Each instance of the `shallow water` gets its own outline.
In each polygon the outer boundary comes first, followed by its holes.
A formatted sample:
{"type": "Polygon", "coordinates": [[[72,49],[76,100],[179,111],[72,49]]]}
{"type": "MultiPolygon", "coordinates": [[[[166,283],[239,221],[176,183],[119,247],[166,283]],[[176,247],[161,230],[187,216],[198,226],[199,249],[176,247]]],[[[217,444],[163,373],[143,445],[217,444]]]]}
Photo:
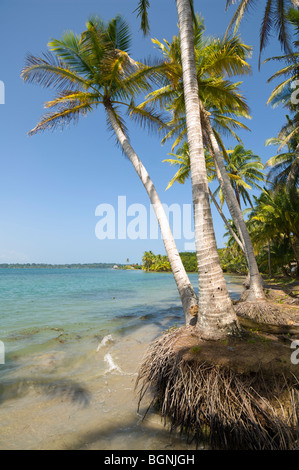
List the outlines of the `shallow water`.
{"type": "MultiPolygon", "coordinates": [[[[0,449],[78,449],[135,450],[192,449],[192,445],[167,431],[157,414],[149,413],[145,420],[137,412],[137,400],[135,385],[139,364],[150,342],[171,326],[183,324],[183,315],[172,274],[99,269],[15,269],[11,270],[0,270],[0,340],[5,344],[5,364],[0,365],[0,418],[1,424],[0,449]]],[[[229,291],[232,298],[238,298],[243,289],[240,277],[226,276],[229,291]]],[[[190,275],[190,279],[196,289],[196,275],[190,275]]]]}

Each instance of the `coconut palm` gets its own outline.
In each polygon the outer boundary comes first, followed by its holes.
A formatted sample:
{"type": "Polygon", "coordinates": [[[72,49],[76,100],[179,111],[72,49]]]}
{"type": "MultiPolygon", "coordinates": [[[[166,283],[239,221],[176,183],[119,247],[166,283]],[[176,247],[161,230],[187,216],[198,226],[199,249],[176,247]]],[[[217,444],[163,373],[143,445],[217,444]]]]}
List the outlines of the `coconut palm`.
{"type": "MultiPolygon", "coordinates": [[[[269,180],[273,183],[274,187],[286,186],[287,190],[293,195],[297,195],[296,189],[299,185],[299,142],[298,135],[294,135],[293,138],[288,140],[287,145],[284,144],[285,138],[284,128],[277,138],[271,138],[266,140],[266,145],[274,145],[281,148],[281,146],[286,147],[286,151],[277,154],[269,159],[266,163],[265,167],[271,167],[268,176],[269,180]]],[[[292,122],[288,127],[288,132],[292,124],[292,122]]]]}
{"type": "Polygon", "coordinates": [[[194,226],[199,282],[199,307],[198,326],[202,336],[214,338],[221,337],[236,326],[237,319],[227,288],[220,263],[213,226],[209,197],[208,182],[205,164],[205,158],[199,101],[199,95],[196,68],[192,11],[189,0],[176,0],[179,23],[180,43],[183,78],[187,133],[189,147],[192,191],[194,214],[194,226]]]}
{"type": "MultiPolygon", "coordinates": [[[[169,183],[166,189],[169,189],[175,181],[183,185],[190,175],[190,160],[188,144],[187,142],[183,142],[185,143],[177,150],[177,154],[169,153],[176,158],[167,159],[163,160],[173,166],[178,166],[179,168],[174,176],[169,183]]],[[[239,246],[243,252],[244,251],[244,247],[242,243],[226,218],[222,210],[214,196],[212,192],[209,187],[209,192],[211,199],[225,224],[231,235],[239,246]]],[[[216,173],[214,164],[214,160],[210,153],[206,149],[205,153],[206,157],[206,166],[208,178],[208,181],[211,182],[215,179],[216,173]]]]}
{"type": "MultiPolygon", "coordinates": [[[[271,76],[268,80],[269,83],[278,78],[285,78],[273,90],[266,104],[270,104],[274,107],[281,105],[286,108],[291,113],[291,117],[287,115],[287,123],[282,129],[278,138],[281,140],[279,150],[286,145],[288,145],[290,140],[298,139],[299,129],[298,97],[299,61],[298,62],[299,55],[298,49],[299,47],[299,10],[295,9],[290,9],[288,13],[287,17],[293,27],[296,39],[293,41],[295,51],[291,54],[268,58],[265,62],[272,61],[280,62],[284,63],[284,67],[271,76]]],[[[293,142],[290,146],[294,149],[293,142]]]]}
{"type": "Polygon", "coordinates": [[[263,165],[259,156],[253,154],[251,150],[244,148],[240,143],[233,148],[225,151],[226,163],[226,168],[230,178],[236,197],[241,209],[241,197],[245,205],[248,203],[252,208],[253,206],[249,191],[254,187],[262,191],[263,189],[257,182],[264,182],[265,177],[263,171],[264,165],[263,165]]]}
{"type": "Polygon", "coordinates": [[[151,251],[147,252],[144,252],[143,259],[142,257],[143,268],[147,271],[149,271],[152,264],[153,264],[155,256],[153,252],[151,251]]]}
{"type": "Polygon", "coordinates": [[[283,76],[285,79],[275,87],[270,96],[268,102],[274,107],[282,104],[292,114],[286,116],[286,123],[282,128],[277,138],[271,138],[266,141],[266,145],[277,145],[279,151],[286,147],[286,151],[280,153],[269,159],[266,165],[272,167],[268,176],[274,181],[274,185],[283,183],[286,184],[289,191],[296,195],[295,189],[298,185],[299,177],[299,124],[298,101],[298,91],[299,65],[298,59],[299,55],[298,49],[299,45],[299,10],[291,9],[288,14],[289,19],[294,28],[297,40],[294,41],[294,46],[296,50],[292,56],[286,55],[278,57],[274,57],[267,60],[283,61],[286,65],[267,80],[270,82],[274,79],[283,76]]]}
{"type": "MultiPolygon", "coordinates": [[[[250,49],[242,43],[239,38],[232,38],[224,41],[216,40],[206,40],[203,36],[204,29],[202,20],[198,17],[194,29],[195,58],[199,96],[200,114],[201,118],[203,143],[214,157],[216,173],[223,194],[241,239],[241,243],[245,250],[250,273],[250,287],[248,293],[248,300],[264,300],[264,294],[262,281],[257,265],[251,240],[236,196],[228,177],[223,156],[224,147],[221,141],[218,130],[223,129],[232,133],[234,128],[241,127],[241,123],[235,119],[233,115],[249,117],[247,105],[238,90],[239,83],[233,83],[227,79],[236,74],[249,73],[250,68],[245,59],[250,49]]],[[[168,124],[174,126],[167,136],[179,135],[173,146],[178,144],[185,135],[186,129],[186,114],[182,75],[182,57],[178,39],[174,37],[172,43],[154,41],[163,54],[165,79],[161,88],[150,93],[147,98],[145,104],[157,102],[172,112],[174,118],[168,124]]],[[[160,68],[160,74],[164,70],[160,68]]]]}
{"type": "Polygon", "coordinates": [[[51,40],[48,45],[50,52],[41,57],[29,56],[22,74],[24,81],[31,82],[47,87],[55,87],[59,93],[54,100],[47,102],[45,106],[52,110],[45,114],[37,125],[30,133],[31,135],[44,130],[60,127],[103,105],[110,126],[113,130],[123,150],[135,169],[147,192],[156,214],[160,227],[165,247],[179,292],[187,322],[189,318],[189,311],[198,301],[187,275],[176,247],[170,228],[168,220],[154,185],[150,178],[148,173],[132,147],[127,136],[125,125],[120,111],[121,107],[125,108],[130,116],[137,119],[142,123],[148,122],[152,125],[161,125],[161,120],[158,115],[145,109],[139,110],[134,103],[134,97],[141,92],[149,91],[148,81],[144,78],[144,67],[132,60],[128,53],[130,45],[130,36],[127,23],[119,16],[105,24],[100,19],[90,19],[87,23],[87,29],[79,37],[71,32],[64,34],[61,40],[51,40]]]}
{"type": "MultiPolygon", "coordinates": [[[[292,47],[290,39],[290,27],[287,15],[288,11],[291,6],[298,8],[299,4],[298,0],[265,0],[264,2],[265,6],[264,15],[262,19],[260,31],[260,52],[259,65],[260,63],[262,52],[265,48],[269,40],[271,33],[275,32],[282,46],[287,53],[291,53],[292,47]]],[[[244,16],[250,9],[250,8],[255,6],[255,0],[239,0],[239,4],[228,26],[227,31],[228,33],[234,26],[234,33],[238,30],[241,21],[244,16]]],[[[226,0],[226,9],[231,5],[236,3],[236,0],[226,0]]]]}
{"type": "MultiPolygon", "coordinates": [[[[202,313],[198,318],[198,325],[204,331],[204,335],[215,337],[221,334],[226,334],[224,330],[230,329],[230,325],[236,324],[236,318],[228,294],[220,265],[212,222],[209,200],[208,184],[205,165],[202,119],[207,126],[208,134],[217,162],[218,178],[224,190],[225,198],[232,216],[237,226],[245,247],[250,273],[250,287],[248,300],[265,300],[262,283],[248,231],[234,193],[227,176],[225,168],[210,122],[209,117],[200,100],[195,56],[192,0],[176,0],[179,23],[181,59],[182,63],[184,95],[184,102],[186,118],[187,138],[189,146],[192,190],[195,227],[195,238],[199,275],[199,298],[201,303],[199,309],[202,313]],[[221,283],[215,292],[203,288],[208,279],[208,273],[221,283]],[[212,235],[206,243],[205,252],[200,251],[203,240],[203,233],[207,233],[207,229],[212,235]],[[207,256],[208,250],[212,255],[214,260],[212,264],[215,271],[211,273],[211,263],[207,256]],[[206,228],[202,222],[202,216],[203,212],[207,213],[205,221],[210,228],[206,228]],[[218,309],[221,299],[220,292],[223,293],[221,309],[218,309]],[[211,314],[213,306],[216,314],[211,314]],[[218,303],[214,307],[216,298],[218,303]]],[[[145,13],[150,3],[139,1],[140,10],[145,6],[145,13]]]]}
{"type": "MultiPolygon", "coordinates": [[[[214,339],[224,336],[235,329],[238,324],[237,317],[232,304],[220,264],[209,201],[209,192],[207,175],[205,165],[205,159],[200,111],[195,57],[193,21],[194,17],[193,4],[192,0],[176,0],[180,35],[180,45],[182,61],[182,69],[187,135],[187,140],[189,146],[192,194],[194,215],[194,226],[199,285],[199,313],[196,324],[201,336],[214,339]]],[[[143,25],[149,25],[146,21],[150,1],[138,0],[138,15],[141,16],[143,25]]],[[[145,28],[146,33],[149,28],[145,28]]]]}
{"type": "Polygon", "coordinates": [[[281,187],[279,191],[274,191],[264,190],[260,197],[256,199],[256,204],[249,216],[250,223],[253,223],[253,238],[258,248],[269,241],[278,239],[280,243],[285,239],[287,239],[293,252],[297,265],[297,274],[299,274],[299,194],[296,199],[291,198],[289,192],[281,187]]]}
{"type": "MultiPolygon", "coordinates": [[[[201,336],[215,339],[225,335],[237,326],[237,319],[227,288],[221,267],[215,237],[209,200],[208,180],[205,165],[205,159],[199,101],[194,42],[194,33],[193,22],[194,16],[192,0],[177,0],[176,3],[179,22],[181,57],[185,111],[186,119],[187,139],[189,147],[191,181],[194,216],[194,227],[199,283],[199,314],[197,320],[197,325],[201,336]]],[[[146,16],[149,3],[140,0],[138,4],[139,14],[146,16]]]]}
{"type": "MultiPolygon", "coordinates": [[[[240,82],[234,83],[223,76],[231,77],[236,74],[250,73],[250,67],[245,58],[250,51],[249,47],[245,45],[236,37],[223,41],[218,38],[205,38],[205,29],[203,20],[200,16],[196,16],[196,22],[194,26],[194,42],[199,94],[200,100],[208,111],[216,132],[227,133],[238,139],[235,130],[240,128],[248,130],[247,126],[235,117],[249,118],[249,109],[239,90],[240,82]]],[[[166,125],[171,128],[161,142],[165,142],[169,138],[176,137],[173,148],[186,138],[186,118],[183,85],[181,51],[179,37],[174,35],[171,44],[164,39],[162,43],[157,39],[152,40],[163,57],[164,67],[159,67],[161,87],[149,94],[145,103],[154,103],[166,108],[172,115],[172,119],[166,125]]]]}

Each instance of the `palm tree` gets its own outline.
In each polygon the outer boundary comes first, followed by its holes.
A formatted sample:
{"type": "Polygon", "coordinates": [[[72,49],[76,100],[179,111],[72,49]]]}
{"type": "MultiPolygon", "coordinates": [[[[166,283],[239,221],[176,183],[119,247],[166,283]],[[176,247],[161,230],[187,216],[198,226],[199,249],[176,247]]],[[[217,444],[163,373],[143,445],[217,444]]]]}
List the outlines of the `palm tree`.
{"type": "Polygon", "coordinates": [[[267,60],[283,61],[285,66],[268,79],[269,82],[276,78],[284,76],[284,81],[278,84],[272,92],[267,102],[275,107],[281,104],[291,112],[292,116],[286,115],[286,123],[282,128],[277,137],[266,140],[266,145],[277,145],[280,152],[285,146],[287,151],[279,153],[267,161],[266,165],[272,167],[269,174],[274,184],[286,184],[289,191],[296,197],[296,188],[299,181],[299,118],[297,92],[294,88],[298,87],[299,69],[299,64],[298,60],[299,54],[298,50],[299,44],[299,10],[291,9],[288,14],[288,18],[294,28],[297,39],[294,42],[294,47],[298,49],[291,55],[286,55],[270,58],[267,60]],[[294,100],[294,92],[296,96],[294,100]]]}
{"type": "MultiPolygon", "coordinates": [[[[193,4],[192,0],[176,0],[179,23],[182,72],[187,135],[187,139],[189,147],[194,221],[195,240],[198,270],[199,286],[199,308],[200,314],[197,320],[197,325],[201,336],[215,339],[226,335],[229,331],[234,330],[238,322],[227,288],[221,267],[217,248],[209,200],[208,181],[206,171],[203,138],[199,102],[199,94],[196,68],[193,21],[194,17],[193,4]]],[[[145,25],[149,2],[140,0],[138,4],[138,13],[142,18],[145,25]]]]}
{"type": "MultiPolygon", "coordinates": [[[[185,143],[177,150],[177,154],[169,153],[176,158],[168,159],[163,161],[169,163],[174,166],[179,166],[179,169],[169,183],[166,189],[169,189],[175,181],[183,185],[190,175],[190,160],[188,144],[187,142],[183,142],[185,143]]],[[[230,223],[226,218],[214,195],[209,188],[209,193],[212,201],[231,235],[239,246],[243,252],[244,251],[244,247],[241,241],[238,237],[236,233],[232,228],[230,223]]],[[[206,166],[208,177],[208,182],[214,181],[216,172],[214,164],[214,160],[210,153],[206,149],[205,153],[206,157],[206,166]]]]}
{"type": "Polygon", "coordinates": [[[256,199],[256,204],[249,216],[250,223],[253,223],[253,238],[259,249],[263,243],[264,244],[272,240],[279,240],[280,244],[286,238],[289,242],[290,246],[293,251],[297,266],[297,276],[299,273],[299,193],[295,200],[291,198],[289,192],[280,187],[279,191],[274,191],[264,190],[260,197],[256,199]]]}
{"type": "Polygon", "coordinates": [[[201,115],[206,128],[212,151],[214,152],[215,160],[215,164],[218,180],[229,210],[238,231],[245,250],[249,271],[249,276],[250,282],[247,294],[247,301],[264,301],[265,297],[262,280],[256,260],[252,243],[242,212],[231,184],[225,167],[224,159],[219,146],[219,143],[212,128],[209,115],[201,104],[201,115]]]}
{"type": "MultiPolygon", "coordinates": [[[[250,51],[249,47],[242,43],[238,37],[223,41],[218,38],[205,38],[205,29],[203,20],[200,16],[196,16],[196,22],[194,26],[194,39],[195,55],[198,83],[199,97],[204,106],[208,110],[215,131],[228,134],[239,140],[235,130],[239,128],[248,130],[247,126],[235,117],[249,118],[249,109],[239,90],[240,82],[234,83],[230,79],[225,79],[224,75],[230,77],[236,74],[243,74],[250,73],[250,67],[245,58],[250,51]]],[[[161,88],[155,90],[148,95],[145,104],[152,103],[165,107],[172,114],[172,118],[167,124],[170,130],[163,139],[163,143],[174,136],[177,138],[173,145],[174,149],[186,136],[186,118],[183,85],[181,52],[179,37],[174,35],[171,44],[164,39],[162,43],[156,39],[152,40],[162,55],[164,67],[158,66],[161,88]]],[[[205,127],[203,126],[204,138],[205,136],[205,127]]]]}
{"type": "MultiPolygon", "coordinates": [[[[270,96],[266,104],[270,104],[274,107],[281,105],[289,110],[292,115],[292,117],[287,116],[287,123],[282,129],[278,138],[281,139],[279,150],[283,147],[288,144],[290,140],[298,139],[299,127],[298,96],[298,91],[295,89],[298,88],[299,68],[299,64],[298,60],[299,54],[298,50],[299,44],[299,9],[290,9],[287,16],[290,23],[293,27],[296,39],[293,43],[296,51],[291,54],[268,58],[265,62],[271,61],[282,62],[284,63],[284,67],[271,76],[268,80],[269,83],[275,79],[284,77],[284,80],[275,87],[270,96]]],[[[294,150],[294,143],[292,142],[291,146],[294,150]]]]}
{"type": "MultiPolygon", "coordinates": [[[[199,285],[199,313],[196,325],[202,337],[217,339],[238,328],[238,320],[231,301],[220,264],[217,248],[209,200],[209,193],[208,182],[205,164],[205,159],[199,101],[194,42],[194,34],[193,21],[194,17],[193,4],[192,0],[176,0],[179,23],[184,99],[186,119],[187,139],[189,147],[192,193],[194,217],[194,226],[199,285]]],[[[145,32],[148,32],[147,11],[150,5],[149,1],[139,0],[138,5],[138,13],[141,17],[145,32]]]]}
{"type": "Polygon", "coordinates": [[[225,152],[226,162],[226,168],[231,180],[232,185],[239,205],[241,209],[241,196],[245,205],[248,203],[253,207],[249,192],[247,191],[252,189],[252,185],[262,191],[263,189],[257,182],[264,181],[263,165],[259,156],[253,154],[251,150],[244,148],[240,143],[232,149],[230,149],[225,152]]]}
{"type": "MultiPolygon", "coordinates": [[[[191,178],[195,227],[195,239],[199,277],[199,309],[201,314],[198,318],[198,325],[204,336],[213,337],[224,335],[237,321],[227,290],[220,264],[212,221],[209,200],[208,184],[205,166],[202,118],[206,120],[208,127],[208,135],[215,153],[218,169],[218,179],[221,175],[220,184],[226,187],[224,194],[231,213],[241,235],[250,269],[250,293],[248,300],[264,299],[263,286],[254,255],[252,244],[242,214],[227,176],[221,155],[216,146],[217,142],[211,128],[209,117],[199,99],[199,94],[195,55],[193,22],[194,14],[192,8],[193,2],[189,0],[176,0],[179,21],[180,43],[183,77],[185,115],[190,157],[191,178]],[[213,288],[209,285],[213,277],[216,281],[213,288]],[[213,256],[213,263],[209,258],[208,252],[213,256]],[[210,236],[204,238],[204,234],[209,232],[210,236]],[[211,314],[214,308],[215,313],[211,314]]],[[[150,2],[139,1],[140,14],[146,14],[150,2]]]]}
{"type": "Polygon", "coordinates": [[[99,19],[90,19],[87,24],[87,29],[79,37],[71,32],[64,34],[61,40],[52,40],[48,45],[50,51],[42,57],[29,56],[22,74],[24,81],[31,82],[47,87],[55,87],[59,93],[54,100],[47,102],[45,106],[52,110],[45,114],[37,125],[29,134],[31,135],[43,130],[61,127],[73,120],[75,120],[102,105],[106,113],[108,121],[116,136],[123,150],[135,169],[147,192],[156,214],[160,227],[164,244],[181,299],[186,320],[190,320],[189,309],[197,304],[197,297],[188,278],[175,244],[168,220],[156,190],[145,168],[132,147],[127,136],[124,122],[119,109],[121,106],[127,109],[128,114],[144,123],[148,122],[152,125],[161,125],[161,120],[158,115],[145,109],[141,110],[137,108],[134,102],[134,98],[138,93],[148,91],[149,86],[144,74],[144,67],[132,60],[128,53],[130,42],[130,36],[128,26],[124,20],[118,16],[106,25],[99,19]]]}
{"type": "Polygon", "coordinates": [[[192,10],[190,6],[190,0],[176,0],[179,23],[181,56],[182,64],[187,133],[189,147],[194,218],[195,241],[197,258],[199,282],[199,307],[198,326],[202,335],[214,339],[226,335],[229,330],[234,329],[237,324],[237,317],[230,299],[220,263],[213,226],[209,197],[208,182],[205,164],[205,159],[199,101],[199,95],[195,56],[192,10]]]}
{"type": "Polygon", "coordinates": [[[155,256],[153,252],[151,251],[147,252],[144,252],[143,259],[142,257],[143,266],[147,272],[148,271],[149,271],[151,266],[154,262],[155,256]]]}
{"type": "MultiPolygon", "coordinates": [[[[297,196],[296,188],[299,186],[299,146],[298,135],[294,135],[294,138],[288,140],[286,147],[287,147],[287,151],[279,153],[269,159],[266,163],[265,167],[271,167],[268,176],[269,180],[273,182],[274,187],[286,186],[286,188],[292,195],[297,196]]],[[[278,138],[271,138],[266,140],[266,145],[275,145],[280,148],[285,147],[284,143],[285,139],[285,133],[283,129],[278,138]]],[[[288,130],[291,128],[288,125],[288,130]]]]}
{"type": "MultiPolygon", "coordinates": [[[[198,17],[194,29],[195,58],[199,96],[200,115],[202,126],[202,138],[204,143],[214,157],[215,167],[220,186],[233,220],[238,229],[242,244],[245,250],[250,273],[250,287],[248,291],[248,300],[265,300],[262,281],[257,265],[251,240],[237,199],[229,180],[220,146],[225,150],[217,130],[223,129],[232,133],[234,128],[243,126],[233,116],[235,115],[249,117],[247,105],[238,91],[238,83],[232,83],[223,77],[230,77],[235,74],[248,73],[250,68],[245,59],[249,49],[236,38],[224,41],[214,40],[207,41],[203,37],[204,25],[198,17]],[[211,125],[213,119],[214,129],[211,125]]],[[[175,126],[166,137],[171,137],[177,132],[179,135],[173,146],[178,144],[185,135],[186,113],[182,79],[182,56],[177,38],[173,38],[172,44],[154,41],[163,53],[164,59],[164,74],[166,78],[161,88],[150,93],[144,104],[155,102],[165,107],[173,113],[173,119],[167,124],[175,126]]],[[[158,71],[163,72],[162,67],[158,71]]]]}
{"type": "MultiPolygon", "coordinates": [[[[292,49],[290,40],[289,21],[286,14],[291,6],[298,8],[299,4],[298,0],[264,0],[265,8],[264,15],[262,19],[260,31],[260,49],[259,66],[260,64],[262,51],[264,50],[269,40],[269,38],[273,30],[276,34],[282,47],[284,48],[285,52],[290,53],[292,49]]],[[[234,33],[238,30],[241,21],[244,16],[249,10],[250,8],[255,6],[255,0],[239,0],[239,4],[231,20],[227,29],[227,34],[234,27],[234,33]]],[[[231,5],[236,3],[236,0],[226,0],[226,10],[231,5]]]]}

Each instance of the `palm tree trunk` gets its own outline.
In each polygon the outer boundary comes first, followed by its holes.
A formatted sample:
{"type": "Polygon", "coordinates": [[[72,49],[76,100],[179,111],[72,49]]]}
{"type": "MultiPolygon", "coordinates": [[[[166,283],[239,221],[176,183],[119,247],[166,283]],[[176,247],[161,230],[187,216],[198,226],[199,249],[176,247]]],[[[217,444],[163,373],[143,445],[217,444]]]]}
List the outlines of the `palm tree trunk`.
{"type": "MultiPolygon", "coordinates": [[[[243,242],[242,242],[236,234],[227,220],[224,214],[212,193],[209,188],[209,193],[212,200],[219,213],[230,233],[238,245],[244,253],[245,255],[245,250],[243,242]]],[[[218,179],[218,181],[221,177],[217,163],[214,150],[212,149],[210,140],[205,133],[204,138],[204,143],[206,147],[207,147],[209,152],[213,157],[216,173],[218,179]]]]}
{"type": "Polygon", "coordinates": [[[270,242],[268,239],[268,265],[269,277],[272,278],[271,260],[271,253],[270,242]]]}
{"type": "MultiPolygon", "coordinates": [[[[299,166],[299,157],[297,157],[293,163],[292,163],[290,171],[288,175],[286,184],[286,188],[290,193],[292,199],[296,199],[297,195],[296,188],[296,181],[298,180],[299,166]]],[[[299,145],[297,145],[296,150],[297,155],[299,150],[299,145]]]]}
{"type": "Polygon", "coordinates": [[[241,241],[237,236],[235,232],[232,228],[225,216],[223,212],[213,194],[209,188],[209,192],[211,199],[213,202],[225,224],[227,228],[231,235],[234,239],[243,252],[245,253],[245,250],[243,245],[241,241]]]}
{"type": "Polygon", "coordinates": [[[226,284],[220,263],[213,226],[209,197],[208,183],[205,162],[198,93],[198,87],[195,62],[192,13],[189,0],[176,0],[179,22],[181,52],[186,115],[187,131],[189,148],[194,219],[194,226],[199,282],[199,313],[197,323],[200,336],[212,339],[217,339],[224,336],[238,324],[237,317],[227,290],[226,284]]]}
{"type": "Polygon", "coordinates": [[[107,114],[118,140],[142,182],[147,192],[156,215],[160,228],[165,248],[179,293],[184,311],[186,323],[188,324],[192,317],[192,312],[197,311],[198,307],[198,300],[187,274],[176,246],[166,214],[154,185],[147,171],[135,152],[121,128],[116,118],[112,107],[107,105],[106,110],[107,114]]]}
{"type": "Polygon", "coordinates": [[[238,187],[236,183],[234,183],[235,187],[235,193],[238,204],[241,210],[241,206],[240,193],[238,187]]]}
{"type": "Polygon", "coordinates": [[[289,237],[292,248],[294,253],[297,264],[296,275],[296,277],[299,277],[299,234],[294,233],[293,236],[293,242],[291,237],[289,237]]]}
{"type": "Polygon", "coordinates": [[[217,164],[218,170],[217,176],[232,218],[237,228],[244,246],[250,275],[250,285],[247,300],[250,301],[265,300],[265,297],[262,280],[261,276],[259,272],[255,257],[253,247],[240,207],[226,171],[222,156],[207,113],[200,102],[201,111],[201,115],[204,120],[205,128],[210,140],[217,164]]]}

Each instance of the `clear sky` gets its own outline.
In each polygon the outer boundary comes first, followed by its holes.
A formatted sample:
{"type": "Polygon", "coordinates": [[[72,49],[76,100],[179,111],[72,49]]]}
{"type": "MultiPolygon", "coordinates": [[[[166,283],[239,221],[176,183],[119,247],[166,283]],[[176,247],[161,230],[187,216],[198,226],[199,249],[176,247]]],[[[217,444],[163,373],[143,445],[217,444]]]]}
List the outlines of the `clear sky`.
{"type": "MultiPolygon", "coordinates": [[[[27,52],[38,55],[47,50],[47,43],[52,38],[60,38],[64,31],[71,30],[79,34],[84,30],[86,21],[93,13],[108,21],[120,12],[129,22],[133,36],[132,56],[137,60],[156,55],[150,37],[170,39],[178,33],[175,0],[152,0],[150,14],[151,36],[145,39],[139,30],[139,21],[133,12],[137,5],[137,0],[0,0],[0,79],[5,85],[5,104],[0,104],[0,159],[1,163],[0,184],[0,263],[79,263],[106,262],[125,263],[128,257],[131,263],[140,261],[145,250],[164,253],[163,241],[146,239],[98,240],[95,230],[97,222],[96,209],[100,204],[111,204],[117,210],[118,196],[126,196],[127,206],[137,203],[145,206],[149,214],[149,202],[144,189],[128,160],[124,158],[107,128],[103,109],[97,111],[61,132],[46,132],[28,138],[27,132],[35,126],[43,111],[43,103],[53,97],[53,91],[36,85],[24,84],[20,76],[27,52]]],[[[255,48],[251,62],[254,73],[243,81],[242,90],[251,109],[252,120],[248,122],[251,132],[240,132],[245,148],[250,148],[266,162],[275,152],[274,148],[264,146],[265,139],[276,135],[284,121],[284,111],[265,106],[274,84],[267,84],[267,79],[277,68],[278,64],[268,63],[258,72],[258,38],[262,12],[258,8],[242,24],[241,35],[244,42],[255,48]]],[[[149,136],[146,131],[130,125],[131,143],[146,167],[164,203],[168,206],[175,202],[181,206],[191,204],[191,183],[174,186],[165,192],[166,186],[175,171],[163,161],[171,150],[171,143],[161,146],[159,136],[149,136]]],[[[222,35],[235,9],[225,12],[225,0],[194,0],[195,8],[205,19],[207,35],[222,35]]],[[[223,246],[224,225],[213,208],[214,224],[218,246],[223,246]]],[[[263,57],[279,55],[281,51],[277,39],[273,37],[263,57]]],[[[185,239],[177,240],[178,249],[184,251],[185,239]]]]}

